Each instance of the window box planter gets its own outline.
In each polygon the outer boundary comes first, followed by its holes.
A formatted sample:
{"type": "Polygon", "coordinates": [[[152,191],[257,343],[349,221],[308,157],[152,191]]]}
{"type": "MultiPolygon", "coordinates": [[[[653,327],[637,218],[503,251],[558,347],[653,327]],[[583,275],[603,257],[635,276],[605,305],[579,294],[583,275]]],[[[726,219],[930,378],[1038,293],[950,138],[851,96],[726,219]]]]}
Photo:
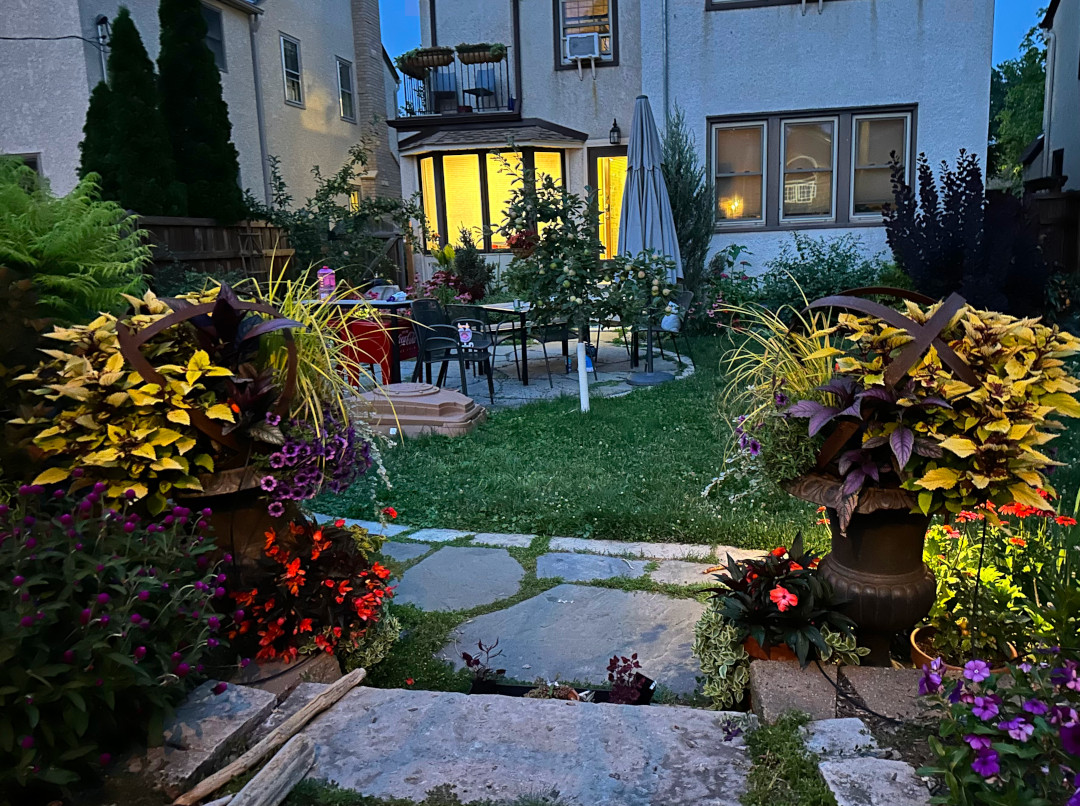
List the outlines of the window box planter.
{"type": "Polygon", "coordinates": [[[506,58],[506,46],[499,43],[479,43],[477,44],[459,44],[456,49],[459,61],[463,64],[499,63],[506,58]]]}
{"type": "Polygon", "coordinates": [[[453,63],[454,57],[453,49],[446,47],[437,47],[435,48],[420,48],[409,51],[397,57],[395,63],[399,70],[411,77],[422,80],[427,77],[428,70],[447,66],[453,63]]]}

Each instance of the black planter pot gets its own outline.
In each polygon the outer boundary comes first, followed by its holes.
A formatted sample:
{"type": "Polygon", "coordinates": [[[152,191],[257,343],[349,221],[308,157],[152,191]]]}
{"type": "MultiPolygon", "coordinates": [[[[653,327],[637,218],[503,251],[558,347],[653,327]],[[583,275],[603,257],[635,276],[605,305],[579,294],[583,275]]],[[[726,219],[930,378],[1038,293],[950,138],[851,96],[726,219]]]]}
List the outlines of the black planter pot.
{"type": "MultiPolygon", "coordinates": [[[[474,680],[468,693],[475,694],[499,695],[513,697],[523,697],[535,688],[535,685],[520,685],[504,684],[491,681],[478,681],[474,680]]],[[[655,681],[643,675],[638,674],[635,679],[640,678],[644,681],[638,699],[631,705],[647,705],[651,704],[656,687],[655,681]]],[[[592,703],[606,703],[610,701],[610,691],[593,689],[580,688],[575,690],[579,694],[591,691],[593,695],[592,703]]]]}

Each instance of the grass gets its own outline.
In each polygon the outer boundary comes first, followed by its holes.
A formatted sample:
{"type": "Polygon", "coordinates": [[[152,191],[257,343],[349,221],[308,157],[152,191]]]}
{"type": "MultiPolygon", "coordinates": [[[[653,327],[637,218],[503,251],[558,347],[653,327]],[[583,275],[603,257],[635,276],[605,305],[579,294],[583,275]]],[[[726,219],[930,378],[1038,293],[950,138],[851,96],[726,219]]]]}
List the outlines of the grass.
{"type": "Polygon", "coordinates": [[[581,415],[576,398],[541,401],[517,409],[493,412],[488,421],[467,437],[431,436],[408,441],[386,452],[385,459],[392,489],[373,489],[378,480],[367,476],[343,495],[322,498],[314,508],[346,517],[371,518],[377,509],[392,504],[408,525],[551,535],[771,548],[790,539],[797,530],[814,522],[813,507],[780,493],[767,502],[733,507],[727,498],[701,496],[702,491],[722,468],[730,431],[726,416],[717,407],[723,381],[719,366],[721,354],[731,344],[721,337],[698,337],[691,344],[698,368],[692,377],[614,399],[594,398],[589,415],[581,415]]]}
{"type": "Polygon", "coordinates": [[[800,728],[810,720],[805,714],[788,713],[781,717],[775,724],[760,727],[748,736],[747,744],[753,763],[747,782],[747,790],[741,800],[744,806],[836,806],[836,801],[819,771],[817,758],[806,750],[800,728]]]}

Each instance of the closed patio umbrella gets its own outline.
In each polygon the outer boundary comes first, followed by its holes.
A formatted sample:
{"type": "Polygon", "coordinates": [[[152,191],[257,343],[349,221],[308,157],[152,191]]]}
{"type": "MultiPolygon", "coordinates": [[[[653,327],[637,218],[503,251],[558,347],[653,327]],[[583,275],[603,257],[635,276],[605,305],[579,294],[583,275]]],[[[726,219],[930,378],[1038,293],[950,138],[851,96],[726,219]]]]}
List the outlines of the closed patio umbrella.
{"type": "MultiPolygon", "coordinates": [[[[683,277],[681,258],[668,191],[662,171],[662,153],[659,135],[648,98],[643,95],[636,99],[628,149],[627,170],[622,203],[617,252],[633,256],[649,249],[673,259],[674,268],[669,274],[669,281],[673,284],[683,277]]],[[[653,373],[652,368],[652,331],[651,324],[648,333],[647,367],[645,373],[636,373],[628,382],[637,385],[649,385],[673,379],[671,373],[653,373]]]]}

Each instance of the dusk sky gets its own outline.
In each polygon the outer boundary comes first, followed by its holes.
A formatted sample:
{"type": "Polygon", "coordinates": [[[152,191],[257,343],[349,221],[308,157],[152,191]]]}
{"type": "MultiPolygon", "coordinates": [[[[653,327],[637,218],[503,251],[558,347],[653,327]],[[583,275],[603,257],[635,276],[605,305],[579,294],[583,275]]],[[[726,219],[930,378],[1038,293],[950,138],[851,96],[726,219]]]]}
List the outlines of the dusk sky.
{"type": "MultiPolygon", "coordinates": [[[[996,7],[993,58],[995,64],[1016,55],[1019,43],[1028,29],[1040,19],[1039,10],[1047,5],[1047,0],[997,0],[996,7]]],[[[389,55],[393,57],[420,44],[418,0],[380,0],[383,41],[389,55]]]]}

